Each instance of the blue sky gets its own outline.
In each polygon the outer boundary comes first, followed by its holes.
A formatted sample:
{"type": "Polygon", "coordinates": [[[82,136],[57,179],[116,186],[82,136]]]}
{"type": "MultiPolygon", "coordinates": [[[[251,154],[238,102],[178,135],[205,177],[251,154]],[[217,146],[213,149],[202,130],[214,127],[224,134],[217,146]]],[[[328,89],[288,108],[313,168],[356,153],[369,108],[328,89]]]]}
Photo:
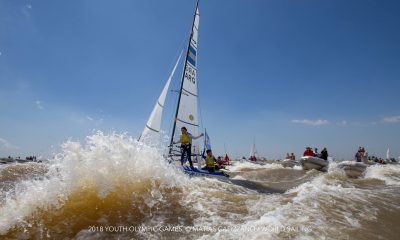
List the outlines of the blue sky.
{"type": "MultiPolygon", "coordinates": [[[[245,1],[201,0],[200,5],[200,22],[198,64],[198,79],[203,123],[209,132],[215,153],[222,153],[225,143],[229,154],[236,156],[248,155],[254,137],[260,155],[275,159],[290,151],[299,156],[305,146],[327,147],[331,154],[339,158],[350,158],[359,146],[365,146],[368,152],[383,156],[389,146],[394,156],[400,156],[400,30],[400,3],[396,1],[340,1],[303,0],[299,1],[257,0],[245,1]]],[[[166,1],[134,1],[130,0],[110,1],[96,0],[68,1],[0,0],[0,155],[46,155],[56,150],[59,145],[67,139],[81,140],[94,130],[127,132],[135,137],[140,133],[186,39],[190,28],[195,2],[186,0],[166,1]]]]}

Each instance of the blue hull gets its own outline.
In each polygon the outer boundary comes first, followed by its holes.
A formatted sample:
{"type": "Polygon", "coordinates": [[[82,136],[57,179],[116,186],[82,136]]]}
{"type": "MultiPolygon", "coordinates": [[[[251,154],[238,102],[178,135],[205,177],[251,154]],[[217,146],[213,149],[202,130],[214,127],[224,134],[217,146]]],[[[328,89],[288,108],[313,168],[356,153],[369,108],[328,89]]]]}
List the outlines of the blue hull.
{"type": "Polygon", "coordinates": [[[191,176],[195,176],[212,177],[228,179],[228,175],[225,173],[219,170],[213,172],[196,168],[192,168],[188,166],[184,166],[180,168],[187,174],[191,176]]]}

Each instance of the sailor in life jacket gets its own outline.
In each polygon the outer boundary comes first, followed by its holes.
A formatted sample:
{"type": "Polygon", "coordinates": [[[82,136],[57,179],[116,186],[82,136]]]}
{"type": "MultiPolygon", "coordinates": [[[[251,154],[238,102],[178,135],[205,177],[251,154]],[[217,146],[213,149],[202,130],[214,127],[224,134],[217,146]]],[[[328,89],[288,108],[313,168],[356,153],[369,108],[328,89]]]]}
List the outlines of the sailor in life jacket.
{"type": "Polygon", "coordinates": [[[184,161],[184,156],[186,152],[187,156],[190,165],[193,169],[193,164],[191,158],[191,151],[192,139],[197,139],[203,136],[203,133],[196,137],[194,137],[188,132],[187,131],[186,127],[182,127],[181,130],[182,134],[180,136],[181,152],[181,165],[183,165],[184,161]]]}
{"type": "Polygon", "coordinates": [[[212,153],[212,152],[209,148],[206,152],[207,156],[206,154],[205,160],[206,166],[202,168],[202,170],[215,171],[215,162],[216,160],[212,153]]]}

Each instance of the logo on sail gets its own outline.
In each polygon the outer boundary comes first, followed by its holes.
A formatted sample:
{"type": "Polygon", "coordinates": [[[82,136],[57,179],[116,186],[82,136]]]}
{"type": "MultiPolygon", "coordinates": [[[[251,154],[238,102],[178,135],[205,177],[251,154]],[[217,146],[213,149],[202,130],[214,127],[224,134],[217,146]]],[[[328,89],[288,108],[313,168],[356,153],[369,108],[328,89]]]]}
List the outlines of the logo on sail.
{"type": "Polygon", "coordinates": [[[196,72],[194,68],[193,68],[189,65],[188,65],[185,71],[185,78],[190,82],[194,84],[195,84],[196,80],[196,72]]]}
{"type": "Polygon", "coordinates": [[[189,120],[193,121],[194,119],[194,117],[191,113],[189,116],[189,120]]]}
{"type": "Polygon", "coordinates": [[[193,65],[194,66],[196,66],[196,52],[195,48],[190,45],[189,49],[188,58],[187,58],[189,63],[193,65]]]}

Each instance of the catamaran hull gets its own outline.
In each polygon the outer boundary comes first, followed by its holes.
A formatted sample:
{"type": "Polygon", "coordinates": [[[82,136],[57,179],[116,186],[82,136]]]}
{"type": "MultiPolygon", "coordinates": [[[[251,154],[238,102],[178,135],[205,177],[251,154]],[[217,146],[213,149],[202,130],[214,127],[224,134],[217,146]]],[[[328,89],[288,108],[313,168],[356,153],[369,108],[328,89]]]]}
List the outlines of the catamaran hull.
{"type": "Polygon", "coordinates": [[[306,156],[308,157],[302,157],[300,161],[300,163],[302,166],[303,170],[310,170],[314,169],[325,172],[327,171],[329,166],[329,162],[323,159],[316,157],[312,157],[306,156]]]}
{"type": "Polygon", "coordinates": [[[361,162],[357,162],[345,161],[347,162],[343,162],[338,165],[339,168],[345,171],[346,175],[351,178],[357,178],[361,176],[365,173],[365,169],[369,166],[361,162]]]}
{"type": "Polygon", "coordinates": [[[209,177],[226,180],[229,177],[227,173],[219,170],[212,172],[206,170],[202,170],[197,168],[192,168],[188,166],[182,166],[184,167],[180,167],[183,171],[184,173],[190,175],[188,176],[201,177],[209,177]]]}

